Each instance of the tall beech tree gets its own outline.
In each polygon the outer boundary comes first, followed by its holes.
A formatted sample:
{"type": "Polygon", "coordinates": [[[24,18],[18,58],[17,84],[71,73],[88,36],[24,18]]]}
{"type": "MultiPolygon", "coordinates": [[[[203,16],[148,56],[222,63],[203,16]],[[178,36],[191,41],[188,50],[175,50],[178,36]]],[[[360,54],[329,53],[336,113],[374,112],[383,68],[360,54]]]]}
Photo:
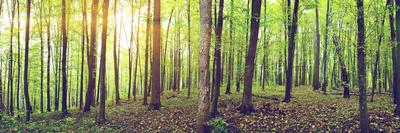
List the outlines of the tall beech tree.
{"type": "MultiPolygon", "coordinates": [[[[46,90],[47,98],[47,111],[50,112],[51,112],[51,100],[50,85],[50,81],[51,75],[50,71],[51,65],[51,29],[50,25],[51,19],[50,15],[51,11],[49,7],[48,12],[48,16],[46,24],[47,26],[47,92],[46,90]]],[[[47,2],[49,2],[48,4],[50,5],[50,1],[47,2]]]]}
{"type": "MultiPolygon", "coordinates": [[[[144,77],[144,88],[145,92],[144,93],[144,98],[145,96],[143,103],[145,106],[147,103],[147,89],[149,89],[148,86],[147,82],[148,80],[148,66],[149,54],[150,32],[150,20],[151,22],[150,16],[150,12],[151,0],[148,0],[147,6],[146,25],[146,41],[145,56],[145,60],[144,77]]],[[[165,66],[165,61],[164,64],[165,66]]],[[[166,50],[166,47],[165,48],[166,50]]]]}
{"type": "Polygon", "coordinates": [[[11,29],[10,33],[11,33],[10,39],[10,43],[9,60],[8,77],[8,81],[9,97],[8,95],[9,100],[8,107],[9,111],[9,115],[13,116],[14,114],[13,100],[14,96],[13,91],[13,56],[13,41],[14,23],[15,13],[16,5],[16,1],[15,0],[11,1],[11,3],[12,8],[11,11],[11,19],[10,21],[11,25],[11,29]]]}
{"type": "Polygon", "coordinates": [[[223,78],[221,74],[221,50],[222,35],[223,23],[223,18],[224,0],[219,0],[219,7],[217,23],[216,32],[216,43],[214,52],[214,56],[216,71],[215,78],[214,82],[215,86],[213,90],[212,102],[211,111],[211,117],[216,117],[216,116],[218,113],[217,106],[218,108],[218,98],[220,94],[221,79],[223,78]]]}
{"type": "Polygon", "coordinates": [[[26,2],[27,10],[26,22],[25,39],[25,47],[24,72],[24,88],[25,104],[26,108],[25,106],[26,114],[25,113],[26,118],[26,121],[30,121],[30,117],[32,110],[32,109],[29,96],[29,80],[28,76],[29,66],[29,48],[30,30],[29,32],[30,26],[30,20],[31,4],[31,0],[27,0],[26,2]]]}
{"type": "Polygon", "coordinates": [[[161,26],[160,21],[160,0],[154,0],[154,16],[153,23],[154,21],[153,39],[152,64],[151,62],[152,67],[151,70],[152,74],[151,79],[152,77],[151,94],[151,101],[149,105],[149,110],[158,110],[161,108],[160,95],[160,68],[160,40],[161,42],[160,33],[161,26]]]}
{"type": "Polygon", "coordinates": [[[67,64],[67,52],[68,48],[67,44],[68,40],[67,35],[67,29],[66,10],[66,0],[62,0],[62,16],[61,23],[62,41],[62,58],[61,63],[62,61],[62,115],[64,118],[67,114],[68,116],[67,107],[67,91],[68,87],[67,70],[66,66],[67,64]]]}
{"type": "Polygon", "coordinates": [[[338,56],[339,60],[340,67],[341,71],[342,85],[344,90],[343,93],[343,97],[346,98],[350,98],[350,91],[349,86],[348,75],[345,62],[343,58],[343,56],[341,48],[339,44],[339,37],[335,35],[333,37],[333,42],[336,48],[336,52],[338,56]]]}
{"type": "Polygon", "coordinates": [[[328,62],[328,52],[329,36],[329,28],[331,20],[331,14],[330,16],[331,11],[331,7],[330,4],[331,0],[327,0],[327,7],[326,18],[325,35],[324,49],[323,56],[323,77],[322,90],[325,94],[326,93],[326,89],[328,85],[328,72],[327,68],[328,62]]]}
{"type": "Polygon", "coordinates": [[[106,56],[107,34],[108,20],[108,16],[109,0],[104,0],[103,7],[103,13],[102,11],[103,17],[102,15],[103,20],[102,25],[101,44],[100,66],[99,73],[100,93],[100,101],[99,112],[97,120],[98,123],[104,123],[106,119],[105,116],[105,112],[106,96],[106,92],[107,88],[106,83],[106,56]]]}
{"type": "Polygon", "coordinates": [[[120,105],[120,101],[119,86],[119,58],[117,56],[117,14],[116,16],[117,10],[117,0],[115,0],[114,5],[114,17],[115,21],[114,34],[114,45],[113,43],[114,49],[113,53],[114,59],[114,76],[115,88],[115,92],[116,98],[115,96],[116,104],[119,105],[120,105]]]}
{"type": "MultiPolygon", "coordinates": [[[[88,35],[87,34],[87,19],[86,4],[86,0],[83,0],[82,3],[82,18],[83,16],[82,23],[82,37],[81,44],[82,42],[81,53],[82,54],[81,61],[81,65],[80,84],[79,105],[79,109],[82,110],[83,100],[83,95],[84,71],[84,61],[85,41],[88,41],[88,39],[86,39],[88,35]]],[[[87,56],[89,56],[88,54],[87,56]]],[[[88,45],[88,42],[87,43],[88,45]]]]}
{"type": "Polygon", "coordinates": [[[288,51],[288,63],[286,77],[285,95],[284,102],[290,102],[291,100],[292,79],[293,69],[293,63],[295,48],[295,39],[297,30],[298,12],[299,4],[299,0],[295,0],[295,3],[293,13],[293,18],[290,20],[292,21],[289,32],[288,51]]]}
{"type": "Polygon", "coordinates": [[[210,53],[211,33],[211,28],[212,14],[211,16],[212,8],[212,1],[210,0],[200,0],[200,38],[199,61],[199,88],[200,90],[198,106],[197,123],[197,132],[200,133],[205,132],[209,132],[208,128],[207,123],[210,118],[209,112],[210,100],[210,95],[209,97],[210,89],[210,83],[209,64],[210,58],[209,51],[210,53]]]}
{"type": "Polygon", "coordinates": [[[89,68],[88,77],[89,75],[88,83],[88,87],[86,95],[86,101],[84,109],[84,112],[86,112],[90,111],[90,106],[94,105],[94,90],[96,86],[96,78],[97,54],[96,33],[98,9],[99,0],[93,0],[92,3],[91,25],[90,27],[91,31],[90,38],[90,47],[88,50],[89,55],[88,56],[88,66],[89,64],[88,70],[89,68]]]}
{"type": "Polygon", "coordinates": [[[245,114],[249,114],[253,112],[254,108],[252,102],[252,84],[254,72],[255,60],[256,53],[258,40],[260,15],[262,0],[253,0],[252,3],[252,11],[251,9],[252,14],[251,21],[250,40],[247,54],[246,59],[246,63],[244,81],[244,91],[242,101],[242,103],[240,107],[240,113],[245,114]]]}
{"type": "Polygon", "coordinates": [[[400,92],[399,88],[400,76],[400,0],[395,0],[396,4],[396,34],[397,40],[396,55],[397,53],[396,62],[396,72],[397,80],[393,82],[397,82],[397,92],[393,95],[397,95],[396,100],[396,104],[397,104],[394,112],[395,116],[400,116],[400,92]]]}
{"type": "Polygon", "coordinates": [[[319,15],[318,6],[319,2],[320,1],[316,0],[315,11],[315,24],[316,22],[315,29],[315,40],[314,57],[313,74],[313,83],[312,83],[314,90],[318,90],[320,87],[319,75],[320,61],[320,42],[319,19],[319,15]]]}
{"type": "Polygon", "coordinates": [[[358,61],[357,65],[358,71],[358,79],[359,93],[360,93],[359,97],[359,101],[360,121],[360,126],[361,132],[369,132],[370,127],[369,126],[369,121],[367,104],[367,100],[366,89],[367,89],[366,84],[366,74],[365,53],[365,32],[364,17],[364,13],[363,0],[357,0],[357,21],[358,33],[357,42],[358,46],[357,55],[358,61]]]}

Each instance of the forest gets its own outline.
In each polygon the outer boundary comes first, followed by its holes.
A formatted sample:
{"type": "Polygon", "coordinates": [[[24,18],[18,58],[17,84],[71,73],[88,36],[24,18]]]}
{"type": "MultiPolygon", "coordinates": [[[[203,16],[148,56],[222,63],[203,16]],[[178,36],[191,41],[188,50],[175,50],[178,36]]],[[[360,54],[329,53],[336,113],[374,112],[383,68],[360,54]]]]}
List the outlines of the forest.
{"type": "Polygon", "coordinates": [[[0,132],[195,132],[199,133],[260,132],[400,132],[400,0],[0,0],[0,132]]]}

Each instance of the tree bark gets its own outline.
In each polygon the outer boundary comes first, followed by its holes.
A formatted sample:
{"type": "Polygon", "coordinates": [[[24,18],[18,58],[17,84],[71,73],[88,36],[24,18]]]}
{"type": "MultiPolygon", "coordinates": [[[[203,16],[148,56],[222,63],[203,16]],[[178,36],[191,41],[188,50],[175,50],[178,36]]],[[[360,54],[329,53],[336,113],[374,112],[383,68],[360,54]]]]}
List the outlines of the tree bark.
{"type": "Polygon", "coordinates": [[[358,55],[357,53],[358,61],[358,73],[359,93],[360,93],[359,100],[360,121],[360,126],[361,132],[369,132],[369,125],[368,110],[367,106],[366,85],[366,77],[365,56],[365,34],[364,17],[364,13],[363,0],[357,0],[358,18],[357,16],[358,34],[358,55]]]}
{"type": "Polygon", "coordinates": [[[215,86],[213,92],[212,100],[211,113],[211,117],[213,118],[217,116],[218,114],[218,109],[217,111],[218,103],[218,98],[220,94],[220,89],[221,79],[223,78],[221,74],[221,43],[222,39],[223,23],[223,16],[224,0],[220,0],[219,7],[217,24],[216,31],[216,41],[214,57],[216,70],[215,78],[214,83],[215,86]]]}
{"type": "Polygon", "coordinates": [[[66,67],[67,63],[66,61],[67,55],[67,38],[66,19],[66,1],[64,0],[62,0],[62,17],[61,21],[62,41],[62,61],[61,59],[62,65],[62,116],[64,117],[68,114],[67,109],[67,86],[68,88],[67,71],[66,67]]]}
{"type": "Polygon", "coordinates": [[[242,103],[240,107],[240,113],[245,114],[249,114],[253,112],[254,108],[252,102],[252,85],[254,70],[255,63],[255,59],[257,47],[259,28],[259,23],[260,13],[262,2],[262,0],[253,0],[252,3],[252,10],[251,25],[250,40],[247,54],[246,59],[244,83],[244,91],[243,96],[242,103]]]}
{"type": "Polygon", "coordinates": [[[396,100],[396,108],[394,112],[395,116],[400,116],[400,95],[399,86],[400,78],[399,80],[400,74],[400,63],[399,65],[400,59],[400,25],[400,0],[396,0],[396,34],[397,40],[396,55],[397,53],[396,62],[396,72],[397,80],[394,82],[397,82],[397,93],[394,94],[397,95],[396,100]]]}
{"type": "Polygon", "coordinates": [[[103,18],[102,26],[101,43],[101,48],[100,67],[99,73],[100,93],[100,99],[99,114],[97,120],[97,122],[103,124],[105,121],[106,120],[105,116],[105,112],[106,92],[106,87],[107,89],[106,82],[106,56],[107,34],[108,20],[108,16],[109,0],[104,0],[103,10],[103,14],[102,18],[103,18]]]}
{"type": "Polygon", "coordinates": [[[113,51],[114,57],[114,74],[115,88],[116,98],[115,96],[116,104],[119,105],[120,105],[120,101],[119,86],[119,58],[117,56],[117,17],[116,13],[117,11],[117,0],[115,0],[114,5],[114,17],[115,21],[114,34],[114,53],[113,51]]]}
{"type": "Polygon", "coordinates": [[[24,93],[25,97],[26,113],[26,121],[30,121],[30,115],[32,111],[32,108],[30,103],[29,92],[28,76],[29,66],[29,48],[30,26],[30,20],[31,4],[31,0],[27,0],[27,13],[26,24],[25,41],[25,54],[24,71],[24,93]]]}
{"type": "Polygon", "coordinates": [[[210,0],[200,0],[200,36],[200,40],[199,63],[199,89],[200,89],[198,109],[197,120],[197,132],[200,133],[206,132],[210,132],[209,127],[208,129],[207,123],[209,119],[209,110],[210,100],[209,96],[210,88],[209,62],[210,58],[209,54],[210,50],[211,36],[211,19],[212,19],[211,15],[212,1],[210,0]]]}
{"type": "MultiPolygon", "coordinates": [[[[379,69],[380,55],[380,47],[382,40],[384,32],[384,26],[386,14],[386,12],[385,13],[384,11],[384,15],[381,22],[381,27],[380,31],[378,26],[377,25],[378,38],[377,36],[378,42],[378,46],[376,52],[375,62],[373,72],[372,92],[371,97],[371,102],[373,102],[375,92],[377,84],[377,80],[379,77],[378,73],[379,69]]],[[[386,8],[385,7],[385,12],[386,10],[386,8]]],[[[387,5],[388,7],[388,2],[387,5]]]]}
{"type": "Polygon", "coordinates": [[[336,36],[334,36],[333,39],[334,44],[336,48],[336,52],[338,56],[339,60],[339,62],[341,70],[342,85],[344,90],[343,95],[344,98],[350,98],[349,82],[348,79],[346,66],[344,61],[342,52],[341,48],[339,44],[339,38],[336,36]]]}
{"type": "Polygon", "coordinates": [[[315,8],[316,13],[316,17],[315,22],[316,20],[315,38],[314,58],[313,73],[313,86],[314,90],[318,90],[321,87],[319,79],[319,75],[320,61],[320,40],[319,21],[319,17],[318,4],[319,4],[318,0],[316,2],[316,10],[315,8]]]}
{"type": "Polygon", "coordinates": [[[292,23],[290,27],[291,29],[289,30],[290,32],[288,44],[288,64],[286,76],[286,85],[284,102],[290,102],[291,96],[292,81],[293,67],[293,63],[295,48],[295,35],[297,31],[297,19],[298,12],[299,0],[295,0],[295,3],[293,13],[292,23]]]}
{"type": "Polygon", "coordinates": [[[84,112],[86,112],[90,111],[90,106],[94,105],[94,91],[96,87],[96,78],[97,56],[96,32],[97,22],[98,8],[99,0],[93,0],[92,3],[91,28],[90,26],[91,31],[90,38],[90,49],[88,49],[89,53],[88,60],[89,68],[88,77],[89,75],[88,88],[86,95],[86,101],[84,109],[84,112]]]}
{"type": "Polygon", "coordinates": [[[146,30],[146,42],[145,57],[144,80],[144,89],[145,91],[144,96],[145,98],[143,102],[143,105],[147,105],[147,90],[149,89],[148,86],[148,67],[149,53],[150,37],[150,20],[151,22],[150,16],[151,0],[148,0],[147,7],[146,30]]]}
{"type": "Polygon", "coordinates": [[[322,90],[326,95],[326,88],[328,84],[328,75],[327,77],[328,72],[327,68],[328,62],[327,64],[328,57],[328,53],[327,49],[329,45],[328,46],[329,40],[329,28],[331,20],[330,15],[331,11],[330,2],[332,1],[328,0],[327,3],[327,8],[326,21],[325,38],[324,48],[323,57],[323,77],[322,90]]]}
{"type": "Polygon", "coordinates": [[[151,63],[152,67],[152,71],[151,69],[152,74],[151,79],[152,77],[151,94],[151,101],[148,109],[151,110],[159,110],[161,106],[160,97],[160,40],[161,42],[160,33],[161,26],[160,21],[160,0],[154,0],[154,18],[153,23],[154,21],[153,42],[153,47],[152,56],[153,62],[151,63]]]}
{"type": "Polygon", "coordinates": [[[9,110],[9,115],[12,116],[14,115],[13,98],[14,98],[13,89],[13,38],[14,26],[15,10],[16,2],[15,0],[10,4],[12,4],[11,15],[11,28],[10,45],[9,58],[10,58],[9,62],[8,79],[8,83],[9,95],[8,97],[10,100],[8,108],[9,110]]]}

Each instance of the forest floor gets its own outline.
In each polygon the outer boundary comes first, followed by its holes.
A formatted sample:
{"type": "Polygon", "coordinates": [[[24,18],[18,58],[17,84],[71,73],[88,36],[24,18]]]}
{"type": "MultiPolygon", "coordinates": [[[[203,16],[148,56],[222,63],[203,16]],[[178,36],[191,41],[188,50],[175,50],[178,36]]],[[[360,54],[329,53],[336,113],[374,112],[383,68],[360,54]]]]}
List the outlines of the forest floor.
{"type": "MultiPolygon", "coordinates": [[[[284,94],[284,87],[281,86],[269,87],[264,90],[257,88],[252,91],[254,95],[253,100],[255,112],[249,115],[241,115],[236,109],[240,105],[242,93],[233,92],[231,95],[224,95],[225,87],[222,88],[219,105],[220,116],[212,120],[211,125],[220,130],[232,132],[315,132],[327,131],[334,132],[358,132],[358,96],[352,95],[351,99],[343,99],[339,90],[330,92],[326,95],[318,91],[314,91],[309,87],[295,87],[292,92],[293,97],[292,102],[288,103],[281,102],[284,94]]],[[[95,119],[96,115],[95,111],[85,114],[75,110],[70,110],[70,117],[63,119],[59,118],[59,113],[35,113],[32,117],[32,122],[26,123],[15,117],[10,117],[3,114],[0,118],[0,132],[30,131],[41,132],[66,131],[89,132],[193,132],[196,127],[197,101],[198,90],[194,89],[191,99],[186,97],[186,90],[182,90],[179,94],[167,91],[162,97],[161,101],[163,106],[160,111],[147,111],[147,106],[142,106],[142,98],[140,97],[135,101],[122,101],[121,106],[111,105],[107,105],[107,122],[102,125],[96,124],[95,119]]],[[[400,132],[400,118],[393,117],[393,113],[394,106],[389,95],[377,95],[374,102],[368,104],[371,127],[374,131],[381,132],[400,132]]]]}

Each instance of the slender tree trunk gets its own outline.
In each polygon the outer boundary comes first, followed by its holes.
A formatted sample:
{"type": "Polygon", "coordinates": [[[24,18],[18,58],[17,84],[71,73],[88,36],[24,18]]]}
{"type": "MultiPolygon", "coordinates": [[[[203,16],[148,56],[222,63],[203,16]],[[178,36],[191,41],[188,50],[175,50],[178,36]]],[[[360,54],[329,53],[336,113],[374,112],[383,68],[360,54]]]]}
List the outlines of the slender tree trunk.
{"type": "Polygon", "coordinates": [[[210,96],[209,98],[210,86],[209,64],[210,58],[209,54],[210,50],[211,36],[211,19],[212,19],[211,15],[212,1],[210,0],[200,0],[200,22],[201,26],[200,31],[200,37],[199,70],[199,74],[200,72],[199,79],[199,86],[200,90],[199,99],[197,119],[197,132],[200,133],[206,132],[210,132],[210,131],[207,125],[208,120],[210,119],[209,114],[210,96]]]}
{"type": "Polygon", "coordinates": [[[43,26],[42,22],[43,6],[43,1],[41,1],[40,6],[40,11],[39,18],[40,20],[39,25],[40,31],[39,29],[40,41],[40,54],[41,60],[40,59],[41,65],[40,82],[40,112],[42,113],[44,112],[44,108],[43,91],[43,82],[44,68],[44,64],[43,66],[44,61],[42,60],[44,60],[43,53],[43,26]]]}
{"type": "Polygon", "coordinates": [[[231,0],[229,20],[229,39],[230,37],[229,46],[229,54],[228,61],[229,59],[228,68],[228,77],[226,90],[225,94],[231,94],[231,81],[233,77],[232,75],[233,71],[233,56],[232,58],[233,50],[233,45],[234,47],[233,38],[233,12],[234,4],[234,0],[231,0]]]}
{"type": "Polygon", "coordinates": [[[220,89],[221,79],[223,78],[221,74],[221,43],[222,39],[223,23],[223,16],[224,0],[220,0],[219,7],[217,24],[216,31],[216,43],[214,52],[215,52],[214,58],[216,70],[215,78],[214,83],[215,86],[213,92],[212,101],[211,112],[211,116],[212,118],[217,116],[218,114],[217,105],[218,107],[218,98],[220,94],[220,89]]]}
{"type": "Polygon", "coordinates": [[[106,92],[106,87],[107,89],[106,82],[106,54],[107,36],[108,16],[109,0],[104,0],[103,9],[103,16],[101,40],[101,47],[100,66],[99,74],[100,92],[100,99],[99,114],[97,120],[97,122],[103,124],[105,121],[106,120],[105,116],[105,112],[106,92]]]}
{"type": "Polygon", "coordinates": [[[316,21],[315,38],[314,58],[313,73],[313,86],[314,90],[318,90],[321,87],[319,79],[319,75],[320,61],[320,40],[319,21],[319,17],[318,4],[319,4],[318,0],[316,2],[317,5],[316,6],[315,12],[316,10],[316,21]]]}
{"type": "MultiPolygon", "coordinates": [[[[132,94],[135,101],[136,100],[136,96],[137,86],[136,82],[137,80],[137,70],[139,66],[138,64],[139,54],[140,56],[139,51],[139,43],[140,27],[140,23],[141,19],[140,21],[141,10],[140,9],[138,14],[139,16],[138,18],[136,40],[136,57],[135,62],[134,79],[132,94]]],[[[147,100],[147,96],[143,96],[145,97],[143,98],[147,100]]],[[[142,3],[141,0],[140,1],[139,3],[142,3]]],[[[138,6],[141,7],[141,4],[138,6]]]]}
{"type": "Polygon", "coordinates": [[[64,118],[68,113],[67,110],[67,86],[68,88],[67,71],[66,67],[67,63],[66,61],[67,55],[67,38],[66,19],[66,1],[64,0],[62,0],[62,18],[61,22],[62,40],[62,78],[62,114],[64,118]]]}
{"type": "MultiPolygon", "coordinates": [[[[51,35],[50,31],[51,33],[50,24],[51,21],[50,16],[50,8],[49,8],[47,24],[47,112],[51,112],[51,102],[50,97],[51,99],[50,88],[50,81],[51,73],[50,75],[51,59],[51,35]]],[[[50,5],[50,0],[48,4],[50,5]]]]}
{"type": "Polygon", "coordinates": [[[134,14],[133,7],[133,0],[132,2],[132,9],[131,7],[132,12],[132,16],[131,20],[132,26],[131,24],[131,29],[130,44],[128,50],[128,54],[129,58],[128,56],[129,64],[128,62],[129,68],[128,66],[129,70],[128,89],[128,99],[130,99],[131,95],[131,89],[132,85],[131,87],[132,77],[132,65],[133,61],[132,57],[133,55],[132,51],[133,45],[134,34],[133,29],[134,23],[133,25],[134,21],[133,14],[134,14]]]}
{"type": "Polygon", "coordinates": [[[90,42],[89,56],[88,61],[89,66],[89,70],[88,74],[89,78],[88,89],[86,95],[86,101],[84,109],[84,112],[86,112],[90,111],[90,106],[93,105],[94,105],[94,91],[96,87],[96,76],[97,56],[97,51],[96,36],[97,18],[98,12],[98,8],[99,0],[93,0],[92,3],[91,27],[90,42]]]}
{"type": "Polygon", "coordinates": [[[368,110],[367,106],[366,85],[366,77],[365,56],[365,34],[364,17],[364,13],[363,0],[357,0],[358,18],[357,16],[358,34],[358,65],[358,80],[360,92],[359,100],[360,120],[360,126],[361,132],[369,132],[369,125],[368,110]]]}
{"type": "Polygon", "coordinates": [[[161,106],[160,97],[160,40],[161,42],[160,33],[161,26],[160,21],[160,0],[154,0],[154,18],[153,23],[154,21],[153,42],[153,47],[152,56],[153,62],[151,63],[152,67],[152,71],[151,69],[152,74],[151,79],[152,77],[152,82],[151,89],[152,87],[151,94],[151,101],[148,109],[151,110],[159,110],[161,106]]]}
{"type": "Polygon", "coordinates": [[[84,72],[84,58],[85,44],[86,38],[84,38],[88,35],[86,33],[87,28],[87,24],[86,7],[86,0],[83,0],[82,3],[83,3],[82,8],[83,8],[82,13],[83,18],[82,25],[82,45],[81,50],[82,50],[81,54],[82,54],[81,60],[81,64],[80,85],[80,91],[79,110],[82,110],[83,100],[83,88],[84,72]]]}
{"type": "Polygon", "coordinates": [[[252,84],[254,71],[256,51],[257,49],[257,45],[259,29],[259,20],[262,1],[263,0],[253,0],[252,3],[252,9],[251,26],[250,41],[248,50],[246,58],[245,77],[244,78],[244,91],[243,96],[242,103],[240,107],[240,113],[245,114],[249,114],[253,112],[254,108],[252,102],[252,84]]]}
{"type": "Polygon", "coordinates": [[[2,62],[0,62],[0,113],[2,113],[5,109],[3,101],[3,85],[2,82],[3,84],[2,80],[3,82],[2,78],[3,74],[2,76],[2,62]]]}
{"type": "Polygon", "coordinates": [[[289,30],[290,32],[288,44],[288,64],[286,76],[286,82],[285,99],[282,101],[286,102],[290,102],[291,96],[292,81],[293,67],[293,61],[295,49],[295,35],[297,31],[297,19],[298,12],[299,0],[295,0],[295,2],[293,14],[292,23],[290,27],[291,29],[289,30]]]}
{"type": "MultiPolygon", "coordinates": [[[[150,36],[150,20],[151,22],[150,16],[151,0],[148,0],[147,7],[146,29],[146,43],[145,56],[145,60],[144,77],[144,87],[145,93],[144,97],[146,97],[143,102],[143,105],[147,105],[147,90],[149,89],[148,86],[148,66],[149,54],[150,36]]],[[[165,67],[165,61],[163,64],[164,66],[165,67]]],[[[164,53],[164,57],[165,59],[165,54],[167,53],[164,53]]],[[[164,69],[165,72],[165,68],[164,69]]],[[[165,48],[166,50],[166,47],[165,48]]]]}
{"type": "Polygon", "coordinates": [[[116,98],[115,96],[116,104],[119,105],[120,105],[120,101],[119,86],[119,58],[117,56],[117,14],[116,16],[117,8],[117,0],[115,0],[114,5],[114,17],[115,21],[114,34],[114,76],[115,84],[115,88],[116,98]]]}
{"type": "Polygon", "coordinates": [[[190,8],[191,0],[188,0],[187,12],[188,18],[188,69],[187,86],[188,90],[187,97],[190,98],[191,90],[191,81],[192,83],[191,78],[192,80],[191,75],[192,71],[191,66],[191,47],[190,49],[191,43],[191,35],[190,14],[190,8]]]}
{"type": "Polygon", "coordinates": [[[341,48],[339,44],[339,38],[336,36],[334,36],[333,39],[334,44],[336,48],[336,52],[338,56],[339,60],[339,62],[341,70],[342,85],[344,89],[343,96],[345,98],[350,98],[349,82],[348,79],[346,66],[344,61],[342,52],[341,48]]]}
{"type": "Polygon", "coordinates": [[[12,7],[11,12],[11,29],[10,44],[9,55],[10,61],[9,59],[8,77],[8,84],[9,94],[8,98],[10,99],[9,102],[8,107],[9,111],[9,115],[12,116],[14,115],[14,109],[13,104],[14,104],[13,100],[14,96],[13,91],[13,36],[14,26],[15,10],[16,2],[15,0],[11,2],[12,7]]]}
{"type": "Polygon", "coordinates": [[[327,77],[328,72],[327,68],[328,62],[327,64],[328,57],[328,53],[327,48],[328,50],[329,36],[329,28],[331,20],[330,19],[330,15],[331,11],[330,2],[332,1],[328,0],[327,3],[327,8],[326,21],[325,38],[324,48],[323,57],[323,77],[324,79],[322,85],[322,90],[326,95],[326,88],[328,84],[328,75],[327,77]]]}
{"type": "MultiPolygon", "coordinates": [[[[377,83],[377,78],[379,78],[378,73],[379,69],[380,55],[380,47],[382,40],[384,32],[384,27],[386,12],[385,13],[384,11],[384,15],[381,22],[381,27],[380,31],[378,26],[377,28],[377,31],[379,35],[378,34],[377,40],[378,38],[378,47],[376,53],[374,68],[373,73],[372,91],[371,98],[371,102],[373,102],[374,94],[376,89],[377,83]]],[[[387,5],[388,7],[388,2],[387,5]]],[[[386,11],[386,9],[384,10],[386,11]]]]}
{"type": "Polygon", "coordinates": [[[18,22],[18,33],[17,34],[18,38],[17,36],[18,49],[17,47],[18,53],[18,58],[17,60],[18,64],[17,85],[17,92],[16,105],[18,111],[20,108],[20,82],[21,72],[20,68],[21,69],[20,52],[20,27],[21,29],[20,24],[20,2],[21,1],[17,0],[17,6],[18,22]]]}
{"type": "Polygon", "coordinates": [[[29,66],[29,47],[30,27],[30,20],[31,4],[31,0],[27,0],[27,15],[26,22],[25,47],[25,54],[24,71],[24,93],[25,97],[26,113],[26,121],[30,121],[30,116],[32,109],[30,102],[29,93],[28,74],[29,66]]]}

